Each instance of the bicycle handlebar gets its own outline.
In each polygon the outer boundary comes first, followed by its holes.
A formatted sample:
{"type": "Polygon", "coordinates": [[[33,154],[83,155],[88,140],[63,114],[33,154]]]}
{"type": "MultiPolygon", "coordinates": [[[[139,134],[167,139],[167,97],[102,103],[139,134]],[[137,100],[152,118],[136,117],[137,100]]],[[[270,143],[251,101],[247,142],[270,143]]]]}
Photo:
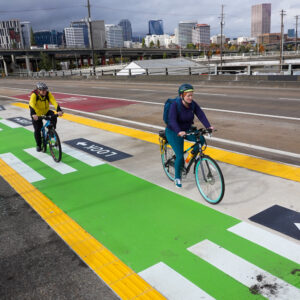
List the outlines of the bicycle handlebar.
{"type": "Polygon", "coordinates": [[[187,132],[185,136],[192,135],[198,135],[213,134],[211,133],[217,131],[216,129],[204,128],[197,129],[196,127],[191,130],[187,132]]]}
{"type": "Polygon", "coordinates": [[[38,120],[47,120],[52,121],[50,120],[57,119],[58,118],[58,114],[53,114],[55,115],[49,116],[43,115],[38,117],[38,120]]]}

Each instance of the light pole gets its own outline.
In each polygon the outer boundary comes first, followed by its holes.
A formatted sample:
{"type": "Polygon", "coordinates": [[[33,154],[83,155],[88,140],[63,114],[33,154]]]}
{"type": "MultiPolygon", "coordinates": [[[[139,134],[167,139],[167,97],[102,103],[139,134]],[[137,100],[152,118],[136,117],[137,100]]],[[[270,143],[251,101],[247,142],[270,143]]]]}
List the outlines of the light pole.
{"type": "Polygon", "coordinates": [[[297,44],[298,34],[298,16],[299,18],[298,14],[296,17],[295,15],[296,21],[296,30],[295,45],[295,50],[297,53],[298,48],[297,50],[298,46],[297,44]]]}
{"type": "Polygon", "coordinates": [[[280,48],[280,72],[282,71],[283,57],[283,52],[284,36],[284,30],[283,17],[285,16],[285,12],[282,8],[281,13],[281,31],[280,48]]]}
{"type": "Polygon", "coordinates": [[[94,46],[93,42],[92,25],[91,21],[90,6],[90,2],[91,1],[87,0],[88,14],[88,20],[90,35],[90,44],[92,56],[92,62],[93,74],[96,75],[95,68],[94,46]]]}

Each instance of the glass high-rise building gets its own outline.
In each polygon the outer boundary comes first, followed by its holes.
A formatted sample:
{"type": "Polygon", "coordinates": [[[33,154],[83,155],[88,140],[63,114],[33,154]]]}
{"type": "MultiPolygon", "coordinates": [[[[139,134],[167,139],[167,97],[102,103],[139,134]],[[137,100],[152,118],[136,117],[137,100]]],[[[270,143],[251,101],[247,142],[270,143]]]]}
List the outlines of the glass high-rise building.
{"type": "Polygon", "coordinates": [[[88,24],[86,20],[82,20],[78,21],[75,21],[71,22],[70,27],[78,28],[82,28],[83,29],[84,41],[84,45],[87,47],[89,47],[89,35],[88,24]]]}
{"type": "Polygon", "coordinates": [[[131,41],[132,39],[132,30],[131,23],[128,19],[124,19],[120,21],[118,25],[122,27],[123,31],[123,40],[126,41],[131,41]]]}
{"type": "Polygon", "coordinates": [[[186,47],[186,45],[193,42],[192,38],[192,34],[193,30],[197,23],[196,21],[181,21],[178,26],[178,43],[180,47],[186,47]]]}
{"type": "Polygon", "coordinates": [[[24,22],[20,22],[22,35],[23,43],[24,48],[30,48],[31,44],[31,23],[26,21],[24,22]]]}
{"type": "Polygon", "coordinates": [[[112,24],[107,24],[109,25],[105,25],[106,36],[107,48],[120,48],[124,46],[123,34],[123,30],[121,26],[116,25],[112,24]]]}
{"type": "Polygon", "coordinates": [[[148,24],[149,28],[149,35],[163,35],[164,33],[163,24],[163,20],[149,20],[148,24]]]}
{"type": "Polygon", "coordinates": [[[64,30],[66,42],[66,46],[70,48],[81,47],[85,47],[84,36],[84,32],[82,27],[68,27],[70,28],[65,28],[64,30]]]}
{"type": "Polygon", "coordinates": [[[34,32],[34,37],[35,41],[38,46],[42,46],[46,44],[50,44],[61,45],[61,33],[60,33],[55,30],[41,30],[43,31],[38,31],[34,32]]]}
{"type": "Polygon", "coordinates": [[[209,45],[210,43],[210,25],[204,24],[197,24],[192,30],[192,43],[198,45],[209,45]]]}
{"type": "Polygon", "coordinates": [[[252,7],[251,22],[251,35],[252,37],[256,37],[262,34],[269,33],[270,33],[271,25],[271,3],[262,3],[264,4],[253,5],[252,7]]]}

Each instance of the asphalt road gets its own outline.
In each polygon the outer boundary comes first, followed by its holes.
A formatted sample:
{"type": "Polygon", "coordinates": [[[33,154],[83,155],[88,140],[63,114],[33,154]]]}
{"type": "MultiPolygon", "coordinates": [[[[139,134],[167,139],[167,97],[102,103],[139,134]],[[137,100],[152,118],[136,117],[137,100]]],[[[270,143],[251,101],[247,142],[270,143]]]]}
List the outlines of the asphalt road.
{"type": "Polygon", "coordinates": [[[0,295],[0,299],[23,299],[91,299],[108,300],[119,299],[103,282],[97,275],[92,272],[64,242],[16,192],[0,177],[0,295]]]}
{"type": "MultiPolygon", "coordinates": [[[[218,130],[211,141],[210,145],[289,164],[300,165],[300,98],[299,94],[300,88],[279,88],[244,86],[226,86],[216,82],[216,85],[204,86],[195,84],[195,99],[204,110],[212,125],[218,130]]],[[[120,118],[112,122],[128,125],[127,120],[158,126],[164,126],[162,119],[162,106],[166,99],[176,96],[178,84],[174,83],[119,81],[89,81],[49,80],[47,82],[51,91],[93,96],[133,100],[140,101],[132,110],[132,106],[100,110],[95,112],[94,118],[106,120],[103,116],[120,118]]],[[[1,95],[8,91],[13,96],[33,89],[36,80],[2,80],[0,83],[1,95]]],[[[142,125],[144,129],[157,132],[159,130],[142,125]]],[[[141,128],[139,124],[130,124],[131,127],[141,128]]],[[[196,125],[201,126],[197,121],[196,125]]]]}

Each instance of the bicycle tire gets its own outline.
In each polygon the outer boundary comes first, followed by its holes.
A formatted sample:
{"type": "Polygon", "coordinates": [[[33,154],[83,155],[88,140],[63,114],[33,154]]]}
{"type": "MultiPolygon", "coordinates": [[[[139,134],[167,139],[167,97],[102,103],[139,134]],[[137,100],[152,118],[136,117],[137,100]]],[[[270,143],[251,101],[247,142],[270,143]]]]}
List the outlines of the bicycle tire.
{"type": "Polygon", "coordinates": [[[41,138],[41,142],[42,152],[44,152],[44,154],[47,150],[47,136],[46,138],[42,132],[41,138]]]}
{"type": "Polygon", "coordinates": [[[48,142],[51,155],[55,162],[60,162],[62,157],[62,152],[60,140],[58,135],[54,129],[52,127],[50,130],[49,128],[47,139],[48,142]]]}
{"type": "Polygon", "coordinates": [[[223,175],[221,170],[217,162],[210,157],[205,155],[199,159],[196,163],[195,170],[195,176],[196,184],[201,195],[208,203],[212,204],[216,204],[220,203],[223,198],[225,191],[225,184],[223,175]],[[204,171],[204,176],[203,174],[204,171]]]}
{"type": "Polygon", "coordinates": [[[171,146],[167,143],[164,146],[164,148],[161,155],[162,165],[165,173],[170,180],[173,181],[175,180],[175,159],[173,159],[170,161],[168,160],[171,159],[175,154],[171,146]],[[169,163],[167,163],[168,161],[169,161],[169,163]]]}

